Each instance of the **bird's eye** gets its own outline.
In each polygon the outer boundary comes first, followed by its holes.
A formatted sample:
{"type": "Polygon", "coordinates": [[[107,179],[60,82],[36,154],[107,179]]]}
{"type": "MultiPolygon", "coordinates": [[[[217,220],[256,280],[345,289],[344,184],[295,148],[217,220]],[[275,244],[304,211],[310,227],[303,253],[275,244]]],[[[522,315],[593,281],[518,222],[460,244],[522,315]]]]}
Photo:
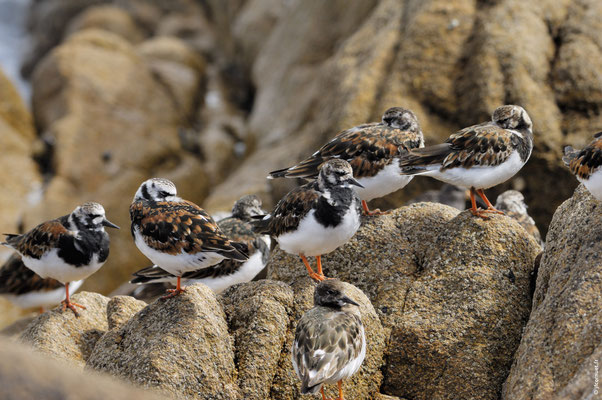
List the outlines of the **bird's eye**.
{"type": "Polygon", "coordinates": [[[346,175],[346,172],[345,171],[337,171],[335,172],[338,176],[342,176],[346,175]]]}

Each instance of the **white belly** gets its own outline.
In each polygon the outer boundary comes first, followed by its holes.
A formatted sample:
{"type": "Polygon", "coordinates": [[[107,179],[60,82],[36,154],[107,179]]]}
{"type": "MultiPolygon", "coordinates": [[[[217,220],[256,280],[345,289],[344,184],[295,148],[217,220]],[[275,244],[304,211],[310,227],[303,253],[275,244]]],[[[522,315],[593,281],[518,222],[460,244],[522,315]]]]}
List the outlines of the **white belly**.
{"type": "Polygon", "coordinates": [[[39,259],[23,256],[22,259],[25,265],[43,278],[52,278],[64,283],[81,280],[86,278],[98,270],[105,262],[98,262],[98,255],[96,254],[93,256],[89,265],[76,267],[66,263],[58,256],[58,249],[53,249],[39,259]]]}
{"type": "MultiPolygon", "coordinates": [[[[65,297],[66,292],[64,287],[60,287],[53,290],[32,292],[19,295],[2,295],[8,300],[17,306],[24,309],[32,308],[47,307],[53,306],[59,304],[65,297]]],[[[69,291],[70,295],[74,293],[82,284],[83,280],[70,282],[69,291]]]]}
{"type": "Polygon", "coordinates": [[[316,221],[313,210],[301,221],[297,230],[283,234],[276,238],[281,249],[292,254],[303,254],[307,256],[315,256],[325,254],[331,252],[351,239],[360,226],[360,217],[356,211],[355,200],[339,225],[335,227],[325,227],[316,221]]]}
{"type": "Polygon", "coordinates": [[[579,178],[577,179],[583,183],[590,193],[598,200],[602,201],[602,168],[598,168],[596,171],[591,174],[588,180],[583,180],[579,178]]]}
{"type": "Polygon", "coordinates": [[[189,254],[183,251],[174,255],[158,251],[148,246],[142,238],[138,228],[135,228],[135,243],[141,252],[155,264],[173,275],[180,276],[185,272],[197,270],[212,266],[218,263],[226,257],[215,252],[202,252],[193,254],[189,254]]]}
{"type": "Polygon", "coordinates": [[[456,167],[440,171],[439,167],[434,166],[429,170],[421,174],[429,176],[450,184],[466,188],[474,187],[476,189],[486,189],[497,185],[506,181],[516,174],[526,163],[521,160],[517,151],[514,151],[505,163],[494,167],[488,166],[474,166],[468,169],[456,167]]]}
{"type": "Polygon", "coordinates": [[[358,195],[362,200],[367,201],[372,199],[381,197],[398,190],[404,187],[412,180],[413,176],[406,175],[402,175],[399,165],[399,161],[396,157],[392,162],[384,168],[376,175],[372,177],[368,177],[356,178],[365,188],[354,187],[358,195]]]}
{"type": "Polygon", "coordinates": [[[257,251],[243,263],[239,270],[232,274],[214,278],[210,277],[199,279],[186,280],[186,284],[191,284],[202,283],[206,285],[216,293],[220,293],[232,285],[251,281],[266,265],[263,261],[261,252],[257,251]]]}

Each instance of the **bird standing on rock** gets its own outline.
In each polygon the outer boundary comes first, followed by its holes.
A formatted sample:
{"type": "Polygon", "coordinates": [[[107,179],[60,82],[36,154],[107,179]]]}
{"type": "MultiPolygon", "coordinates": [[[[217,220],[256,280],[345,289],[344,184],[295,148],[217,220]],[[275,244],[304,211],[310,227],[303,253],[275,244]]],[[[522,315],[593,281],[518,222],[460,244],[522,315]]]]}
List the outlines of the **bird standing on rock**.
{"type": "Polygon", "coordinates": [[[532,122],[528,114],[522,107],[514,105],[505,105],[497,108],[493,113],[491,121],[465,128],[452,135],[442,144],[410,150],[409,155],[401,160],[403,174],[431,176],[441,181],[469,189],[472,206],[470,210],[474,215],[488,220],[488,213],[503,213],[495,208],[485,196],[484,190],[504,182],[516,174],[525,164],[531,155],[533,144],[532,122]],[[475,194],[479,195],[488,207],[484,210],[476,208],[475,194]]]}
{"type": "Polygon", "coordinates": [[[256,222],[256,232],[265,233],[276,239],[281,249],[291,254],[298,254],[301,258],[308,271],[311,278],[318,280],[324,280],[321,261],[321,255],[331,252],[351,239],[360,226],[361,210],[361,202],[352,186],[363,187],[353,176],[351,167],[348,162],[340,159],[332,159],[322,165],[317,180],[292,190],[279,201],[272,214],[264,217],[256,222]],[[316,256],[317,262],[317,272],[313,271],[305,256],[316,256]]]}
{"type": "Polygon", "coordinates": [[[178,197],[175,185],[167,179],[153,178],[142,183],[135,195],[130,207],[131,231],[136,245],[143,254],[164,271],[176,276],[177,283],[176,288],[167,290],[172,294],[163,297],[164,299],[178,295],[186,290],[181,285],[181,277],[187,272],[201,270],[212,266],[225,259],[244,261],[248,259],[247,248],[244,244],[232,241],[224,235],[210,215],[198,205],[178,197]]]}
{"type": "Polygon", "coordinates": [[[579,182],[583,183],[590,193],[598,200],[602,201],[602,132],[599,132],[594,135],[594,140],[587,146],[581,150],[575,150],[570,146],[565,147],[563,160],[565,164],[577,178],[579,182]]]}
{"type": "MultiPolygon", "coordinates": [[[[63,299],[65,295],[65,285],[55,279],[47,278],[42,278],[30,269],[26,267],[21,258],[17,253],[13,253],[0,269],[0,295],[22,309],[38,308],[41,313],[45,307],[53,306],[60,303],[63,299]]],[[[70,282],[69,290],[70,296],[81,286],[83,280],[70,282]]]]}
{"type": "MultiPolygon", "coordinates": [[[[222,291],[235,284],[251,281],[265,266],[269,257],[270,240],[269,236],[254,233],[251,222],[253,217],[259,215],[265,215],[265,211],[261,209],[262,203],[258,197],[253,195],[247,195],[238,200],[234,205],[231,216],[218,221],[217,224],[224,234],[247,247],[244,252],[250,257],[245,261],[239,261],[232,259],[225,259],[213,266],[195,271],[185,272],[181,277],[188,284],[204,283],[217,293],[222,291]]],[[[150,284],[175,283],[178,277],[155,265],[135,272],[131,283],[150,284]]]]}
{"type": "Polygon", "coordinates": [[[411,181],[412,176],[401,175],[399,161],[408,150],[424,146],[423,135],[416,116],[412,111],[399,107],[394,107],[385,111],[381,122],[360,125],[341,132],[307,159],[292,167],[270,172],[268,179],[281,177],[292,178],[313,178],[317,176],[322,164],[331,159],[340,159],[349,162],[353,170],[353,175],[363,187],[356,189],[359,196],[362,200],[362,207],[366,215],[374,215],[383,214],[378,210],[369,210],[367,201],[387,195],[406,186],[411,181]]]}
{"type": "Polygon", "coordinates": [[[298,322],[291,351],[292,364],[297,375],[301,381],[301,394],[320,392],[325,400],[323,385],[337,383],[339,392],[338,400],[343,400],[342,380],[350,377],[358,371],[365,357],[366,351],[366,342],[364,330],[359,311],[359,304],[345,295],[343,283],[333,278],[320,283],[315,289],[314,298],[314,307],[305,313],[298,322]]]}
{"type": "Polygon", "coordinates": [[[105,231],[103,227],[120,228],[106,219],[104,208],[99,203],[89,202],[75,208],[72,213],[53,220],[42,223],[25,234],[19,235],[7,234],[6,242],[2,244],[15,249],[21,256],[24,264],[42,278],[53,278],[65,284],[66,298],[61,302],[63,311],[67,308],[71,309],[75,315],[79,315],[75,307],[86,308],[70,301],[70,282],[79,281],[96,272],[105,262],[109,254],[109,236],[105,231]]]}

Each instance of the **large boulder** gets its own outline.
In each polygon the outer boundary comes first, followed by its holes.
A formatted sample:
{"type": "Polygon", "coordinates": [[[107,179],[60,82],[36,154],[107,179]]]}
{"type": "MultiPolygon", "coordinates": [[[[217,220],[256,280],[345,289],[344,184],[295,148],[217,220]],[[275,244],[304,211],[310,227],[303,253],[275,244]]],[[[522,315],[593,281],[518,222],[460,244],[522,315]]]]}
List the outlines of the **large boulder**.
{"type": "Polygon", "coordinates": [[[27,327],[20,335],[20,341],[30,345],[40,352],[83,366],[88,358],[97,341],[108,329],[106,309],[109,299],[96,293],[82,292],[72,296],[72,301],[86,307],[86,309],[79,309],[79,318],[69,309],[62,311],[60,307],[42,314],[29,323],[27,327]]]}
{"type": "Polygon", "coordinates": [[[158,300],[137,313],[126,323],[110,331],[99,340],[87,362],[88,368],[109,373],[143,387],[161,389],[194,399],[237,399],[241,398],[236,384],[233,343],[224,314],[212,290],[204,285],[189,286],[185,293],[166,301],[158,300]]]}
{"type": "MultiPolygon", "coordinates": [[[[419,203],[395,210],[391,215],[364,218],[362,227],[350,242],[322,258],[325,274],[352,283],[365,292],[378,312],[384,327],[390,330],[381,393],[415,399],[455,399],[460,398],[497,399],[512,362],[512,357],[519,343],[522,329],[528,319],[531,301],[530,280],[535,258],[540,250],[538,243],[514,220],[505,216],[494,216],[486,221],[450,207],[432,203],[419,203]]],[[[268,265],[268,278],[290,282],[309,278],[299,258],[275,249],[268,265]]]]}
{"type": "Polygon", "coordinates": [[[510,400],[559,398],[582,399],[590,398],[594,385],[595,360],[599,360],[602,349],[602,259],[602,205],[581,185],[576,191],[573,197],[562,204],[554,215],[547,237],[546,246],[540,265],[530,318],[515,356],[511,371],[505,384],[502,398],[510,400]]]}

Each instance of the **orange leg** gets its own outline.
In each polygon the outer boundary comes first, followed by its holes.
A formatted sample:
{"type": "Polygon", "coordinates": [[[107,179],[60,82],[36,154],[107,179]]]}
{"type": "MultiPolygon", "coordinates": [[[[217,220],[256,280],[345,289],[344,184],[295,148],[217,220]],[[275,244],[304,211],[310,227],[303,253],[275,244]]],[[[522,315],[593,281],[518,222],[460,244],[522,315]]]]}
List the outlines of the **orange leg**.
{"type": "Polygon", "coordinates": [[[364,215],[371,216],[385,215],[390,213],[390,211],[383,212],[378,209],[373,210],[371,211],[368,206],[366,201],[362,200],[361,202],[363,210],[364,215]]]}
{"type": "Polygon", "coordinates": [[[337,383],[338,386],[339,396],[337,400],[344,400],[342,386],[342,380],[339,380],[337,383]]]}
{"type": "MultiPolygon", "coordinates": [[[[324,276],[322,273],[321,267],[321,263],[322,262],[318,261],[318,273],[314,272],[309,263],[307,259],[303,254],[299,254],[303,262],[306,267],[310,277],[318,281],[322,281],[324,280],[324,276]]],[[[317,259],[320,260],[320,258],[317,259]]]]}
{"type": "Polygon", "coordinates": [[[482,189],[476,190],[473,186],[470,189],[470,195],[471,203],[472,207],[470,209],[471,213],[475,216],[477,216],[486,220],[490,218],[487,214],[494,212],[498,212],[484,196],[482,189]],[[492,209],[483,210],[477,207],[475,198],[475,194],[479,195],[479,196],[485,200],[486,204],[492,208],[492,209]]]}
{"type": "Polygon", "coordinates": [[[491,203],[485,195],[483,189],[478,189],[476,192],[483,200],[487,206],[488,207],[485,211],[487,212],[501,214],[505,214],[501,211],[496,209],[491,203]]]}
{"type": "Polygon", "coordinates": [[[76,303],[72,303],[70,300],[69,289],[69,283],[68,281],[65,285],[66,291],[66,299],[61,302],[62,306],[62,312],[63,312],[68,308],[73,312],[76,317],[79,317],[79,313],[77,311],[76,306],[82,308],[82,309],[86,309],[86,307],[82,305],[76,303]]]}
{"type": "Polygon", "coordinates": [[[181,287],[181,277],[177,277],[177,285],[176,289],[168,289],[167,292],[170,293],[160,298],[163,300],[177,296],[186,291],[184,287],[181,287]]]}
{"type": "Polygon", "coordinates": [[[44,307],[40,306],[38,310],[38,312],[39,314],[43,314],[45,312],[44,307]]]}
{"type": "Polygon", "coordinates": [[[320,390],[320,392],[322,396],[322,400],[327,400],[324,393],[324,390],[323,385],[320,390]]]}

